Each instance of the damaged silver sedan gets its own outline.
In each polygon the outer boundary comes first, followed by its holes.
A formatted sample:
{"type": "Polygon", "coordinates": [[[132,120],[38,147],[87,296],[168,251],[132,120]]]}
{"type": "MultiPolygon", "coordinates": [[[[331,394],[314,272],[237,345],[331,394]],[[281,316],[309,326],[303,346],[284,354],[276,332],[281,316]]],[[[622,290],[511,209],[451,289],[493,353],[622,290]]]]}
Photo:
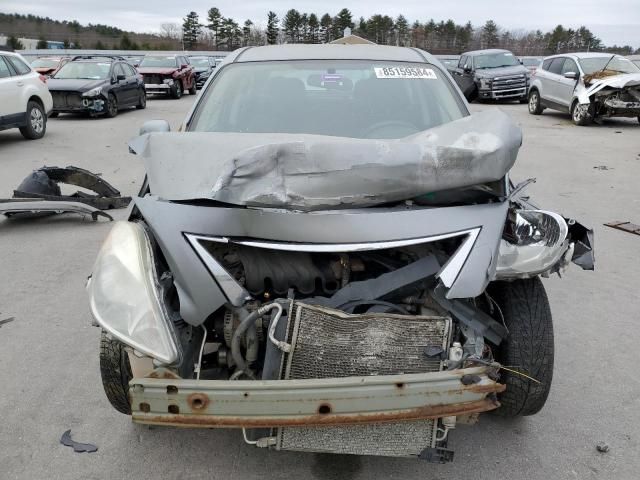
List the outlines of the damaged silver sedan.
{"type": "Polygon", "coordinates": [[[88,284],[92,314],[102,330],[100,361],[104,389],[113,407],[143,424],[242,429],[246,443],[270,449],[413,457],[437,463],[451,461],[450,433],[459,423],[473,423],[483,411],[505,416],[531,415],[543,408],[550,389],[553,369],[553,329],[549,304],[539,277],[562,271],[572,260],[585,269],[593,269],[592,232],[574,220],[535,207],[507,177],[521,145],[521,132],[508,116],[497,110],[471,115],[459,89],[431,55],[415,49],[362,45],[284,46],[241,49],[231,55],[209,80],[178,134],[169,131],[167,122],[148,122],[129,147],[144,163],[148,175],[128,221],[116,223],[100,252],[88,284]]]}

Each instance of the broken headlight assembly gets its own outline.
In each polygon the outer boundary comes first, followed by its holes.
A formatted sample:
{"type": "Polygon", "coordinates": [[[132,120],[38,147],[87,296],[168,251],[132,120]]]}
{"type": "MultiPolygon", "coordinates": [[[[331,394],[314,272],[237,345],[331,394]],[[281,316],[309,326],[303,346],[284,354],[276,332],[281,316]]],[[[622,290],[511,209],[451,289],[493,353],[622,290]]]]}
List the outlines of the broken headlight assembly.
{"type": "Polygon", "coordinates": [[[95,88],[90,90],[84,93],[83,96],[88,97],[95,97],[100,95],[101,93],[102,87],[97,87],[95,88]]]}
{"type": "Polygon", "coordinates": [[[500,243],[499,254],[496,271],[496,279],[521,278],[542,273],[551,269],[561,260],[569,245],[567,223],[561,216],[553,212],[538,210],[517,210],[511,213],[506,225],[503,238],[500,243]]]}
{"type": "Polygon", "coordinates": [[[164,78],[163,83],[168,85],[171,86],[174,84],[174,80],[172,79],[165,79],[164,78]]]}
{"type": "Polygon", "coordinates": [[[490,78],[481,78],[480,81],[480,88],[484,90],[486,89],[489,90],[492,88],[492,79],[490,78]]]}
{"type": "Polygon", "coordinates": [[[148,355],[165,364],[174,363],[178,358],[178,351],[169,320],[160,293],[160,287],[157,280],[152,250],[147,234],[141,224],[123,221],[116,223],[106,239],[99,253],[87,286],[92,314],[101,327],[119,340],[140,352],[148,355]]]}

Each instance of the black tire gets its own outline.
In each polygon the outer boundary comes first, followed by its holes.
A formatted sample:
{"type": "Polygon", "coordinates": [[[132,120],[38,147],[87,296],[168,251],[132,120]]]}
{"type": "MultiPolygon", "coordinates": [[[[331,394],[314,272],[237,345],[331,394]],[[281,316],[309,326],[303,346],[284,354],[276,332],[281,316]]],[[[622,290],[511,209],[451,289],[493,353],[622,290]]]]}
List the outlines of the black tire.
{"type": "Polygon", "coordinates": [[[139,100],[137,106],[136,104],[136,109],[142,110],[141,109],[146,109],[146,102],[147,102],[145,89],[141,88],[139,94],[139,100]]]}
{"type": "Polygon", "coordinates": [[[533,90],[529,91],[528,100],[528,107],[529,113],[534,115],[538,115],[542,114],[544,109],[542,106],[538,90],[533,90]]]}
{"type": "Polygon", "coordinates": [[[118,112],[118,108],[117,99],[113,93],[109,93],[108,96],[106,108],[105,115],[108,118],[113,118],[117,116],[118,112]]]}
{"type": "Polygon", "coordinates": [[[637,119],[640,124],[640,116],[638,116],[637,119]]]}
{"type": "Polygon", "coordinates": [[[196,84],[195,79],[192,81],[192,85],[190,89],[189,90],[189,94],[192,95],[196,95],[197,93],[197,88],[196,84]]]}
{"type": "Polygon", "coordinates": [[[29,101],[27,105],[26,118],[26,126],[18,128],[24,139],[33,140],[42,138],[46,132],[47,117],[41,104],[35,101],[29,101]]]}
{"type": "Polygon", "coordinates": [[[59,116],[59,112],[52,112],[49,116],[49,118],[57,118],[59,116]]]}
{"type": "Polygon", "coordinates": [[[108,400],[115,409],[124,414],[131,414],[131,407],[129,401],[129,382],[133,377],[130,366],[127,352],[125,350],[123,344],[116,340],[109,339],[106,332],[102,331],[100,345],[100,369],[103,387],[108,400]]]}
{"type": "Polygon", "coordinates": [[[593,121],[594,117],[593,112],[593,108],[591,105],[584,111],[580,112],[577,108],[579,104],[578,100],[575,100],[572,105],[570,110],[572,119],[574,123],[579,126],[586,126],[590,125],[593,121]]]}
{"type": "Polygon", "coordinates": [[[524,416],[536,414],[542,409],[547,399],[552,382],[554,358],[554,340],[551,310],[543,284],[539,277],[530,279],[518,280],[510,282],[496,282],[490,286],[490,292],[493,298],[499,305],[509,332],[508,338],[504,340],[495,352],[496,359],[502,364],[524,373],[540,382],[536,383],[524,377],[505,370],[500,371],[500,382],[506,384],[506,390],[497,396],[502,406],[494,411],[496,415],[507,417],[524,416]]]}
{"type": "Polygon", "coordinates": [[[182,97],[183,91],[182,84],[180,80],[177,80],[172,87],[169,92],[169,95],[174,99],[179,99],[182,97]]]}

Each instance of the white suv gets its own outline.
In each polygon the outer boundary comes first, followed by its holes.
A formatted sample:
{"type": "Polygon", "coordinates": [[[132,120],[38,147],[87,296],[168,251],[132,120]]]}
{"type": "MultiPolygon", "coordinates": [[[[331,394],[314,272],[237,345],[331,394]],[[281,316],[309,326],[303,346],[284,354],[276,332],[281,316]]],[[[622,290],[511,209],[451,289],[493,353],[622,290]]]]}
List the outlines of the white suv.
{"type": "Polygon", "coordinates": [[[47,116],[53,108],[53,101],[46,84],[46,78],[31,69],[23,57],[18,54],[0,51],[0,130],[12,128],[19,128],[22,135],[27,139],[38,139],[43,137],[46,131],[47,116]]]}

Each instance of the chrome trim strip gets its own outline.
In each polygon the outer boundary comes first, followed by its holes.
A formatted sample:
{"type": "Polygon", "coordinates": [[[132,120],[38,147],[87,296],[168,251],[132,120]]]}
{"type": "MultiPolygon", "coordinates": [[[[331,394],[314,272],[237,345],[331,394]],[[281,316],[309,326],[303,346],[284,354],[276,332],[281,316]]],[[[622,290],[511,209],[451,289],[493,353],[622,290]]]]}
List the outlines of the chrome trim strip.
{"type": "Polygon", "coordinates": [[[446,287],[450,288],[457,278],[459,273],[464,265],[479,235],[481,228],[480,227],[469,230],[467,237],[457,250],[449,259],[445,265],[437,275],[446,287]]]}
{"type": "Polygon", "coordinates": [[[242,306],[246,301],[251,299],[252,297],[213,257],[200,243],[200,241],[212,241],[211,237],[200,236],[191,234],[185,234],[185,236],[197,254],[203,262],[218,284],[220,288],[233,306],[242,306]]]}

